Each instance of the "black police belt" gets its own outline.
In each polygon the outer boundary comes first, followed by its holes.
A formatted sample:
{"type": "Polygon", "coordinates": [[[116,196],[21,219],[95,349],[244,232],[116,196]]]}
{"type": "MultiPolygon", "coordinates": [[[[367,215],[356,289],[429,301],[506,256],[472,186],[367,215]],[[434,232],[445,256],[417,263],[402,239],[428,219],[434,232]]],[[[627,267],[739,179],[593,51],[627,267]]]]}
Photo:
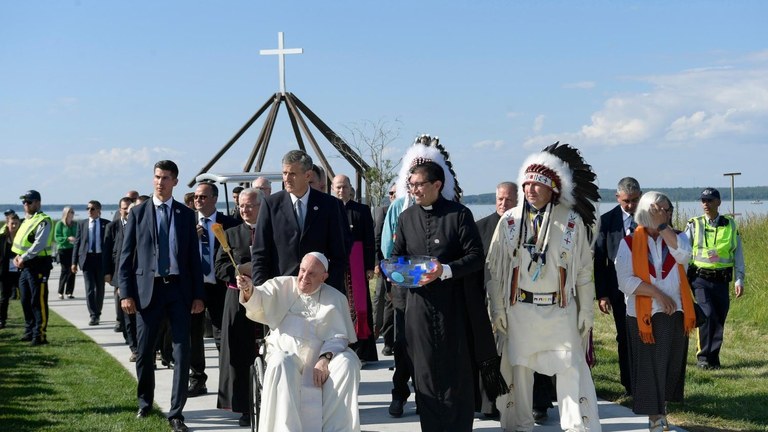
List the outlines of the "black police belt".
{"type": "Polygon", "coordinates": [[[519,289],[518,292],[517,300],[521,302],[526,303],[533,304],[539,306],[549,306],[554,305],[558,303],[559,292],[541,293],[533,293],[525,290],[519,289]]]}
{"type": "Polygon", "coordinates": [[[705,280],[712,282],[729,283],[732,279],[733,271],[732,267],[715,269],[701,268],[694,266],[696,276],[705,280]]]}

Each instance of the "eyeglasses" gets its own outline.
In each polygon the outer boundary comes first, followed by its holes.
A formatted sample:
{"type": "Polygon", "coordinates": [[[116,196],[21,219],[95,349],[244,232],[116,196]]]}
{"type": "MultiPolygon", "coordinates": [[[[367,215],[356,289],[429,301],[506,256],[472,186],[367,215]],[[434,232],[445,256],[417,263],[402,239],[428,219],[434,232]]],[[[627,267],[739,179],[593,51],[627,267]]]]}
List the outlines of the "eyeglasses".
{"type": "Polygon", "coordinates": [[[674,209],[674,206],[669,206],[671,207],[664,209],[666,208],[660,207],[659,208],[659,209],[667,213],[673,213],[674,209]]]}
{"type": "Polygon", "coordinates": [[[205,195],[194,195],[194,199],[197,200],[204,200],[209,198],[209,196],[205,195]]]}
{"type": "Polygon", "coordinates": [[[424,187],[425,185],[433,183],[433,181],[425,181],[423,182],[407,183],[407,187],[412,190],[420,189],[424,187]]]}

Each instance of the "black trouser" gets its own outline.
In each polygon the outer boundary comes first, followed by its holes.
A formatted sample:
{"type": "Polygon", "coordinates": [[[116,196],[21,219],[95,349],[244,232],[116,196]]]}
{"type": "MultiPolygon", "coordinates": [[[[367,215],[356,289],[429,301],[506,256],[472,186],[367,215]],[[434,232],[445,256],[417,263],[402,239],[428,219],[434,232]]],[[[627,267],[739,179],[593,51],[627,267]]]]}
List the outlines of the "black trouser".
{"type": "Polygon", "coordinates": [[[617,291],[610,297],[612,312],[616,330],[617,351],[619,363],[621,384],[623,385],[627,394],[632,394],[631,385],[631,375],[628,343],[626,325],[626,306],[622,291],[617,291]]]}
{"type": "MultiPolygon", "coordinates": [[[[119,326],[123,328],[123,334],[125,329],[124,322],[124,313],[121,307],[118,287],[114,287],[114,291],[113,294],[115,307],[116,321],[119,326]]],[[[125,338],[125,333],[124,336],[125,338]]]]}
{"type": "MultiPolygon", "coordinates": [[[[207,380],[207,374],[205,374],[205,351],[204,340],[206,313],[202,312],[197,314],[192,314],[191,334],[190,385],[192,386],[205,384],[207,380]]],[[[227,288],[224,284],[215,284],[205,283],[204,287],[206,294],[206,310],[210,318],[213,329],[214,340],[218,351],[220,348],[220,342],[224,300],[227,288]]]]}
{"type": "Polygon", "coordinates": [[[6,323],[8,315],[9,302],[14,292],[18,287],[19,283],[19,272],[7,272],[0,280],[0,323],[6,323]]]}
{"type": "Polygon", "coordinates": [[[48,307],[48,297],[49,291],[48,284],[48,280],[51,268],[51,261],[44,258],[36,258],[27,262],[21,272],[19,282],[21,294],[21,302],[25,320],[25,330],[24,335],[40,341],[47,341],[48,307]]]}
{"type": "Polygon", "coordinates": [[[546,412],[548,409],[553,407],[552,401],[556,395],[556,391],[554,383],[554,377],[535,372],[534,376],[532,408],[538,411],[542,411],[546,412]]]}
{"type": "Polygon", "coordinates": [[[189,370],[190,322],[190,311],[191,305],[183,300],[182,288],[175,279],[166,284],[161,282],[156,278],[152,300],[147,308],[138,310],[136,317],[138,349],[136,366],[137,378],[137,393],[140,410],[151,410],[154,401],[155,383],[155,372],[154,361],[155,343],[159,335],[163,322],[169,322],[172,341],[173,358],[175,362],[172,385],[171,404],[168,413],[168,419],[178,418],[183,419],[182,412],[187,399],[187,385],[189,370]]]}
{"type": "Polygon", "coordinates": [[[61,268],[61,272],[59,280],[58,294],[63,295],[72,295],[75,285],[76,275],[71,270],[73,254],[73,248],[68,248],[66,249],[59,249],[58,254],[59,263],[61,268]]]}
{"type": "Polygon", "coordinates": [[[86,302],[90,317],[92,320],[100,318],[102,312],[105,293],[105,276],[101,261],[102,253],[88,253],[83,266],[83,275],[85,283],[86,298],[86,302]]]}
{"type": "Polygon", "coordinates": [[[390,296],[385,296],[385,301],[383,313],[383,323],[379,333],[383,338],[385,346],[392,347],[394,346],[395,331],[394,324],[394,309],[391,297],[395,293],[392,293],[392,286],[382,274],[381,280],[383,280],[382,285],[385,292],[388,288],[391,294],[390,296]]]}
{"type": "Polygon", "coordinates": [[[392,396],[393,400],[399,400],[406,401],[411,393],[408,382],[411,378],[412,374],[412,363],[406,349],[405,330],[405,308],[407,289],[393,285],[391,293],[393,310],[394,310],[393,350],[395,366],[392,380],[393,384],[392,396]]]}
{"type": "Polygon", "coordinates": [[[723,341],[724,327],[730,304],[729,291],[729,283],[710,281],[698,276],[693,282],[693,287],[695,294],[696,300],[707,318],[706,322],[698,328],[698,346],[697,359],[701,362],[707,362],[709,366],[720,366],[720,360],[719,355],[723,341]]]}

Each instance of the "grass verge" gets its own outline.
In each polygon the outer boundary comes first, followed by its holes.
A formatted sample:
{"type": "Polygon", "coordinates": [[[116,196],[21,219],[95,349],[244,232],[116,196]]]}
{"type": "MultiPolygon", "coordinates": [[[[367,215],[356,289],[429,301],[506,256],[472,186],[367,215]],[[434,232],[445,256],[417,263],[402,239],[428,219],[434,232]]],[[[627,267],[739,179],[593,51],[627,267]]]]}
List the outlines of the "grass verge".
{"type": "Polygon", "coordinates": [[[8,327],[0,331],[0,422],[3,430],[16,432],[37,431],[155,431],[168,429],[167,421],[158,410],[153,411],[153,415],[144,419],[135,419],[137,407],[135,379],[112,357],[100,348],[96,343],[55,313],[51,313],[48,331],[56,337],[48,345],[33,347],[19,340],[23,332],[23,315],[18,301],[11,301],[8,327]]]}

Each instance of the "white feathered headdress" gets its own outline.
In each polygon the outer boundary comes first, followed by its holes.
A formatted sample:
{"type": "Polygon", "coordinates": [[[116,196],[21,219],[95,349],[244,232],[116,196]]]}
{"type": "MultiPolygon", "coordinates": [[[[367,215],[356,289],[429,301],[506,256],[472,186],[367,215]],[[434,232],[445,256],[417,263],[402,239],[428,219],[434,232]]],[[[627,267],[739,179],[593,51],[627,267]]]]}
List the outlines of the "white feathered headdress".
{"type": "Polygon", "coordinates": [[[519,174],[518,181],[521,197],[525,196],[523,190],[525,184],[534,182],[542,184],[550,188],[553,192],[553,200],[575,210],[587,226],[593,226],[596,220],[596,212],[594,203],[598,202],[600,198],[598,187],[595,183],[596,177],[590,165],[586,163],[578,150],[568,144],[562,144],[558,142],[543,149],[540,153],[536,153],[528,157],[523,164],[519,174]]]}
{"type": "Polygon", "coordinates": [[[429,160],[436,163],[443,168],[445,175],[445,180],[442,191],[442,196],[448,200],[454,200],[456,197],[456,180],[451,170],[446,162],[446,158],[438,147],[439,143],[439,137],[432,138],[428,135],[422,135],[417,137],[414,143],[401,159],[401,167],[396,182],[396,197],[398,198],[407,196],[407,184],[409,177],[409,170],[415,165],[429,160]]]}

